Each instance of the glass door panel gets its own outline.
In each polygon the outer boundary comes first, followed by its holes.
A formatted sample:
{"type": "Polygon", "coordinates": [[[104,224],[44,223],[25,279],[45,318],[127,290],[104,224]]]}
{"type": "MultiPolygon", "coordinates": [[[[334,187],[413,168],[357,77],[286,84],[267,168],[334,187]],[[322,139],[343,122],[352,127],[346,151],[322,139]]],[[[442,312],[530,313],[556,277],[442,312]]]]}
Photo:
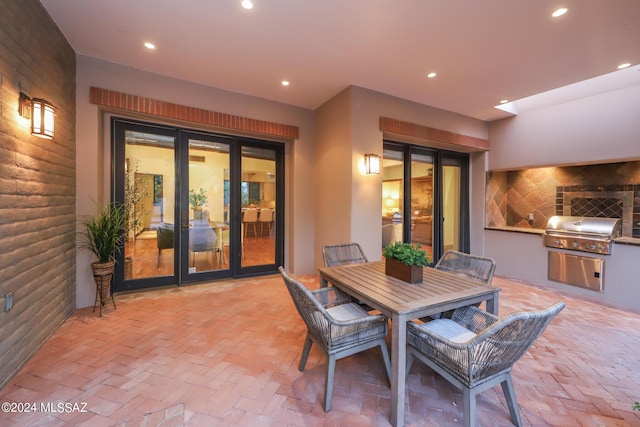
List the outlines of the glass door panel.
{"type": "Polygon", "coordinates": [[[400,151],[388,149],[384,149],[383,153],[382,168],[382,177],[383,181],[382,190],[382,198],[383,202],[382,211],[382,248],[397,241],[402,242],[403,238],[404,195],[404,153],[400,151]]]}
{"type": "Polygon", "coordinates": [[[117,192],[123,195],[126,212],[126,238],[124,246],[124,281],[164,276],[173,276],[175,272],[174,254],[175,240],[174,226],[175,222],[175,138],[171,136],[132,130],[124,130],[124,173],[123,188],[119,188],[117,192]]]}
{"type": "Polygon", "coordinates": [[[241,175],[240,190],[241,212],[241,266],[246,267],[264,265],[272,265],[276,263],[276,238],[277,234],[276,223],[276,189],[278,183],[276,179],[277,151],[273,149],[243,145],[241,159],[241,175]]]}
{"type": "MultiPolygon", "coordinates": [[[[230,225],[225,214],[228,209],[227,185],[230,165],[230,144],[209,138],[191,136],[188,140],[188,226],[183,222],[183,229],[188,228],[186,235],[187,263],[187,275],[229,269],[229,252],[230,242],[229,235],[230,225]]],[[[185,212],[183,207],[183,217],[185,212]]]]}
{"type": "Polygon", "coordinates": [[[442,177],[443,185],[443,235],[444,251],[453,250],[460,251],[461,233],[460,235],[461,213],[461,168],[457,165],[450,166],[445,164],[443,167],[442,177]]]}
{"type": "Polygon", "coordinates": [[[410,206],[411,218],[411,237],[410,241],[415,244],[421,244],[428,254],[430,259],[433,259],[433,225],[434,203],[434,180],[433,155],[411,153],[411,202],[410,206]]]}

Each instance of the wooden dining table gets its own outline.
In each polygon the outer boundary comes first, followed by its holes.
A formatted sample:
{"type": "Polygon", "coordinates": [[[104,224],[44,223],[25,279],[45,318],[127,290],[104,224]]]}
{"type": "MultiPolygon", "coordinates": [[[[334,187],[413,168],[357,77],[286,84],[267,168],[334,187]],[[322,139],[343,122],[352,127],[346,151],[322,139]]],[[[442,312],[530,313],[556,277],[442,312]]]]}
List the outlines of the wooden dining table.
{"type": "Polygon", "coordinates": [[[320,285],[326,288],[330,283],[358,300],[381,312],[391,319],[391,362],[392,366],[391,387],[391,406],[390,421],[393,426],[400,427],[404,425],[406,363],[406,326],[408,321],[457,308],[486,301],[486,310],[494,314],[498,311],[499,288],[469,279],[463,276],[426,267],[423,271],[423,283],[411,284],[386,275],[384,262],[369,262],[369,263],[319,268],[320,285]]]}

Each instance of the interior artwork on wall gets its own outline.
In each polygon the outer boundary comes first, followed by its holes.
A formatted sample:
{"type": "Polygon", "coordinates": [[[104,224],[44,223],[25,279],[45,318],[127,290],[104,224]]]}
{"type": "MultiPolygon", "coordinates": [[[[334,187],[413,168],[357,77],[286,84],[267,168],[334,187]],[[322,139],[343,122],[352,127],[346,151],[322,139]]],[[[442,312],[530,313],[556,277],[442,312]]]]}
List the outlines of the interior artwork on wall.
{"type": "Polygon", "coordinates": [[[411,196],[411,202],[414,216],[425,216],[432,215],[433,201],[433,186],[432,179],[430,176],[424,177],[412,179],[411,196]]]}

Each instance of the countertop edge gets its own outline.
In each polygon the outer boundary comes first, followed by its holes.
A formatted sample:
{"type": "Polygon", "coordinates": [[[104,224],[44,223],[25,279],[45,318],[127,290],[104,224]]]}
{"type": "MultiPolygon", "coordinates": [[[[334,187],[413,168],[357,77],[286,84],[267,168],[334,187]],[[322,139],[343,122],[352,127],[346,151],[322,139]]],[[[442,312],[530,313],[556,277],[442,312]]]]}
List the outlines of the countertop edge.
{"type": "Polygon", "coordinates": [[[507,227],[509,226],[501,227],[496,227],[490,226],[483,229],[488,230],[508,232],[512,232],[528,234],[540,235],[544,234],[545,230],[543,229],[538,229],[518,227],[507,227]]]}
{"type": "MultiPolygon", "coordinates": [[[[538,235],[542,236],[546,231],[543,229],[531,229],[519,227],[510,227],[486,227],[483,229],[487,230],[520,233],[525,234],[538,235]]],[[[613,240],[617,244],[635,246],[640,246],[640,238],[629,237],[623,236],[625,237],[619,237],[613,240]]]]}

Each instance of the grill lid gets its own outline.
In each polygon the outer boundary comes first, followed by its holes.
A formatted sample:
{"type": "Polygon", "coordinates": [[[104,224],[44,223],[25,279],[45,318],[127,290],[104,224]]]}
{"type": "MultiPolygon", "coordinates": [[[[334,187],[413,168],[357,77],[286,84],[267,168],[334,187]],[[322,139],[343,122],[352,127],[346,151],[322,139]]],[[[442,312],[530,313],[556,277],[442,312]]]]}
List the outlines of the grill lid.
{"type": "Polygon", "coordinates": [[[546,234],[561,234],[579,237],[595,237],[600,238],[613,239],[620,236],[621,232],[621,220],[616,218],[581,217],[573,216],[554,216],[549,219],[546,229],[546,234]]]}

